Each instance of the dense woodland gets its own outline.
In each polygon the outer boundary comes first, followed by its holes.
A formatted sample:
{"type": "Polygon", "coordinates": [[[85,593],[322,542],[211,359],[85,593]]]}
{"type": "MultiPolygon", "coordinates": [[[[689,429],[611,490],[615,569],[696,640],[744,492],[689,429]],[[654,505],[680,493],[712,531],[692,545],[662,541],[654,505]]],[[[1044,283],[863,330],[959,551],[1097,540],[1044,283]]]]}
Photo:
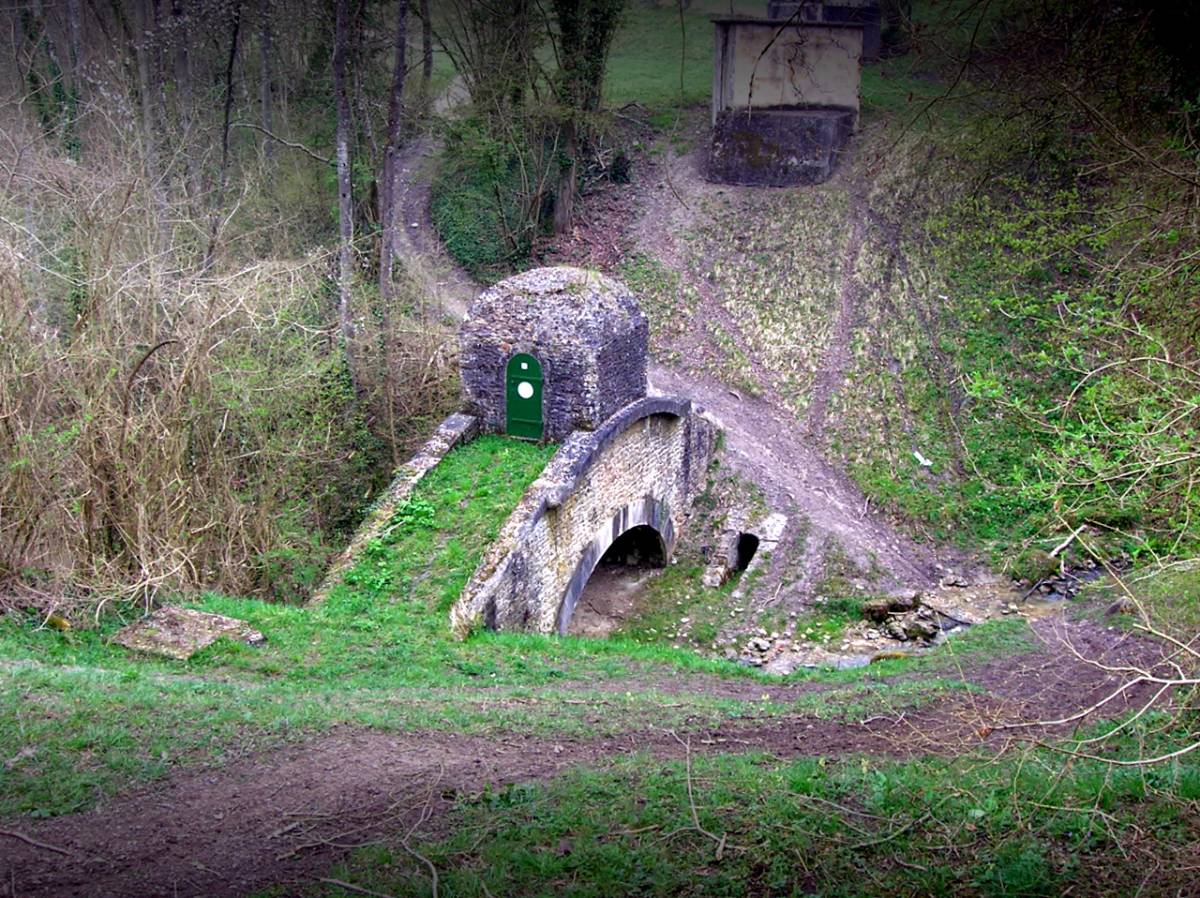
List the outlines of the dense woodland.
{"type": "MultiPolygon", "coordinates": [[[[553,712],[525,709],[530,693],[611,676],[750,677],[708,657],[677,661],[660,632],[603,648],[486,635],[464,647],[445,640],[443,616],[498,524],[468,504],[478,486],[492,515],[535,477],[549,450],[484,442],[442,471],[402,538],[356,569],[340,602],[305,619],[303,606],[396,467],[459,402],[454,317],[436,301],[442,273],[405,233],[423,231],[478,285],[565,255],[594,232],[610,197],[636,206],[673,160],[702,149],[711,69],[711,12],[762,12],[760,3],[575,0],[14,0],[0,12],[0,557],[0,652],[24,663],[125,670],[123,698],[47,673],[3,687],[16,706],[35,693],[75,697],[71,732],[114,719],[76,764],[73,738],[41,720],[0,729],[0,783],[34,732],[55,758],[25,780],[0,815],[67,815],[175,763],[342,725],[397,730],[527,731],[552,740],[740,718],[769,695],[697,696],[688,708],[634,682],[626,711],[611,694],[573,693],[553,712]],[[192,601],[275,628],[273,655],[220,646],[189,669],[240,682],[212,702],[189,685],[151,686],[102,640],[118,625],[164,601],[192,601]],[[465,690],[485,681],[508,691],[511,705],[425,705],[431,690],[465,690]],[[425,618],[392,606],[399,589],[432,609],[425,618]],[[422,179],[421,207],[406,209],[402,185],[422,179]]],[[[882,301],[861,313],[846,385],[818,447],[891,522],[929,544],[946,544],[1025,586],[1084,567],[1111,573],[1141,625],[1172,648],[1170,675],[1124,667],[1176,697],[1169,713],[1141,711],[1093,751],[1133,759],[1106,767],[1088,747],[1012,759],[897,761],[767,768],[756,756],[701,764],[715,816],[697,811],[691,739],[661,739],[686,775],[671,785],[635,764],[570,780],[555,792],[462,790],[468,829],[414,855],[406,837],[355,868],[385,893],[438,893],[437,865],[500,864],[526,891],[614,872],[609,894],[788,894],[795,856],[845,883],[878,871],[876,894],[1053,895],[1082,877],[1077,854],[1097,864],[1096,894],[1133,894],[1141,871],[1194,870],[1200,776],[1188,752],[1197,747],[1195,650],[1200,610],[1200,6],[1153,0],[887,0],[883,60],[863,72],[863,126],[833,200],[784,199],[739,234],[695,225],[694,256],[676,265],[646,255],[617,215],[610,270],[642,296],[660,361],[677,364],[672,338],[696,294],[722,290],[739,314],[785,320],[761,339],[755,364],[714,339],[715,373],[745,395],[780,396],[780,411],[804,417],[806,397],[786,392],[803,360],[771,356],[786,327],[803,327],[805,271],[776,279],[753,234],[785,254],[843,236],[845,207],[867,211],[863,280],[882,301]],[[684,836],[694,878],[676,881],[663,844],[612,855],[604,846],[641,830],[684,836]],[[675,830],[634,794],[674,801],[685,810],[675,830]],[[488,860],[477,846],[504,824],[512,844],[488,860]],[[780,796],[812,793],[808,816],[788,817],[780,796]],[[578,818],[597,821],[587,851],[572,833],[578,818]],[[762,828],[742,799],[750,790],[773,826],[762,828]],[[414,861],[398,892],[395,859],[414,861]],[[826,857],[805,826],[833,839],[826,857]],[[755,376],[783,372],[769,391],[755,376]]],[[[774,713],[911,714],[949,693],[957,657],[828,681],[841,699],[787,698],[774,713]],[[890,670],[927,676],[930,699],[875,686],[890,670]]],[[[1034,650],[1009,620],[965,643],[984,660],[1034,650]]],[[[691,600],[696,585],[672,569],[669,605],[691,600]]],[[[1170,876],[1155,894],[1187,894],[1170,876]]]]}

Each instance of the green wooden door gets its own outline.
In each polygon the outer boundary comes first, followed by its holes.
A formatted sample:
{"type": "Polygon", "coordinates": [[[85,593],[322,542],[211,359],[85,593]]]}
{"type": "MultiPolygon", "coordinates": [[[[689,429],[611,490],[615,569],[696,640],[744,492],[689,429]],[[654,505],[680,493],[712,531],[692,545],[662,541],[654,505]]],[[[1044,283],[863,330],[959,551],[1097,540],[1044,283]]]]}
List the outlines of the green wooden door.
{"type": "Polygon", "coordinates": [[[509,435],[523,439],[540,440],[543,436],[542,391],[543,382],[541,365],[533,355],[519,352],[510,359],[507,368],[506,410],[507,414],[506,429],[509,435]]]}

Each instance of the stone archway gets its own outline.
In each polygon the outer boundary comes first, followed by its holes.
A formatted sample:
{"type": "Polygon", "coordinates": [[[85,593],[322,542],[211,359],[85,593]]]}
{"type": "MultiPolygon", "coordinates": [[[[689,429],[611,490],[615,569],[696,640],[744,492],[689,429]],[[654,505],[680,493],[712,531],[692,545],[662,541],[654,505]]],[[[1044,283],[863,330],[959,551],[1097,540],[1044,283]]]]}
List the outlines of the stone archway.
{"type": "Polygon", "coordinates": [[[632,527],[617,538],[599,560],[585,584],[566,627],[566,635],[600,638],[611,636],[638,612],[644,591],[651,580],[666,566],[665,547],[660,533],[648,525],[643,524],[632,527]]]}
{"type": "Polygon", "coordinates": [[[556,630],[561,635],[566,635],[577,604],[594,570],[607,551],[624,535],[637,528],[644,528],[656,535],[660,543],[662,564],[669,562],[675,544],[675,533],[669,509],[665,502],[652,496],[646,497],[619,509],[606,524],[599,528],[583,551],[559,606],[556,630]]]}

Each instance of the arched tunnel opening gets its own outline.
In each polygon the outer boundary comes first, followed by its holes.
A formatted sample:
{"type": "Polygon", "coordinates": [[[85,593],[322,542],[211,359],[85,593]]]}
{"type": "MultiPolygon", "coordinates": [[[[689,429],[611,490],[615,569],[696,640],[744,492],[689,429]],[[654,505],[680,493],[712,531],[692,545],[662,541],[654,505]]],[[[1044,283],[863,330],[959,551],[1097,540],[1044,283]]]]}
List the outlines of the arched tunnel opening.
{"type": "Polygon", "coordinates": [[[755,556],[760,544],[759,537],[751,532],[741,532],[737,540],[733,571],[741,572],[746,570],[755,556]]]}
{"type": "Polygon", "coordinates": [[[664,542],[658,531],[647,525],[638,525],[626,531],[614,541],[598,562],[579,597],[567,628],[568,635],[587,636],[608,636],[635,612],[642,589],[648,579],[666,563],[664,542]]]}

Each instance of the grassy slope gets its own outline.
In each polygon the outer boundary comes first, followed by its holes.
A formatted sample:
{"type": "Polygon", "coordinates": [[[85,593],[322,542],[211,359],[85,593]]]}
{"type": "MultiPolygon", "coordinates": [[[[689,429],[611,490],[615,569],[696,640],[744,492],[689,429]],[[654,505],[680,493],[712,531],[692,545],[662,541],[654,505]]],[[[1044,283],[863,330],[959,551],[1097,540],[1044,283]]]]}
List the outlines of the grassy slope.
{"type": "MultiPolygon", "coordinates": [[[[590,640],[484,633],[462,644],[450,639],[445,615],[489,542],[552,450],[489,436],[454,451],[427,478],[399,514],[392,539],[371,546],[325,604],[312,609],[212,594],[194,603],[198,608],[243,618],[268,636],[267,644],[257,649],[222,640],[184,664],[133,655],[104,641],[120,622],[108,621],[101,629],[63,634],[11,617],[0,620],[0,757],[14,760],[1,771],[0,814],[52,815],[80,810],[133,781],[162,776],[177,764],[215,760],[287,739],[303,738],[338,723],[380,728],[597,734],[586,707],[560,701],[594,695],[599,682],[633,674],[677,677],[692,672],[748,679],[758,675],[636,634],[626,639],[590,640]]],[[[642,685],[622,698],[604,693],[614,709],[598,732],[621,732],[681,721],[786,713],[790,705],[715,699],[697,693],[685,704],[642,685]]],[[[854,695],[863,683],[913,668],[950,669],[954,659],[944,653],[920,661],[891,662],[863,671],[827,675],[854,695]]],[[[991,653],[1023,648],[1018,633],[999,627],[959,646],[991,653]]]]}

